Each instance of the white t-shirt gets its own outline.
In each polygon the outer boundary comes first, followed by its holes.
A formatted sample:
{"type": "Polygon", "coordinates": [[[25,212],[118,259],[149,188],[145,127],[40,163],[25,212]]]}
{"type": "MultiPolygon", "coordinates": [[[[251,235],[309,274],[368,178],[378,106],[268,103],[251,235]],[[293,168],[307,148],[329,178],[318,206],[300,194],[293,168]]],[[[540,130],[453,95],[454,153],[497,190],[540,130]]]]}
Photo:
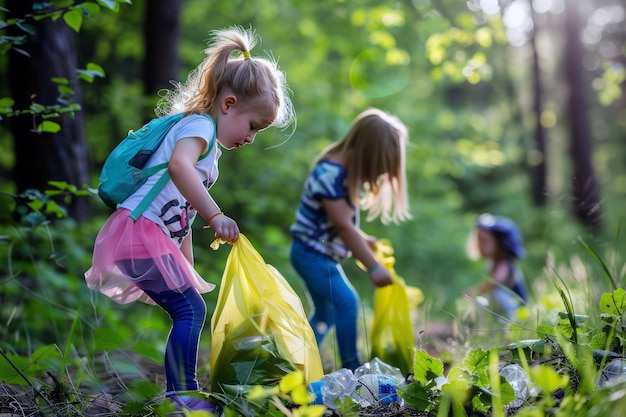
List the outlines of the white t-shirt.
{"type": "MultiPolygon", "coordinates": [[[[188,235],[197,211],[190,205],[170,179],[161,191],[141,215],[161,226],[164,232],[180,246],[184,237],[188,235]]],[[[184,118],[173,126],[155,153],[146,164],[146,168],[169,161],[178,140],[191,137],[198,137],[204,139],[208,144],[215,133],[215,123],[204,115],[191,115],[184,118]]],[[[195,164],[196,171],[207,190],[215,183],[219,175],[218,162],[221,152],[215,141],[207,156],[195,164]]],[[[160,172],[153,175],[133,194],[117,206],[131,210],[137,207],[145,196],[163,174],[160,172]]]]}

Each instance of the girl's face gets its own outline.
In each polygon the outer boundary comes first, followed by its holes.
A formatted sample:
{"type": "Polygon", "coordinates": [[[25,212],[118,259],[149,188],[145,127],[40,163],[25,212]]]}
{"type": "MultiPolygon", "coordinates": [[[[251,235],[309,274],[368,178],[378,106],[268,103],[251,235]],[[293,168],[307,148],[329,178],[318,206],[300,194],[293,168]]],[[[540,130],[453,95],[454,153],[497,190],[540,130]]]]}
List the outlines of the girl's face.
{"type": "Polygon", "coordinates": [[[478,228],[477,231],[477,239],[478,247],[481,257],[488,259],[493,259],[496,257],[498,249],[498,243],[493,233],[483,229],[478,228]]]}
{"type": "Polygon", "coordinates": [[[238,111],[234,108],[227,113],[220,116],[217,132],[217,139],[221,146],[228,149],[238,148],[253,142],[257,133],[267,127],[262,118],[258,112],[250,111],[238,111]]]}
{"type": "Polygon", "coordinates": [[[221,103],[221,110],[216,119],[217,129],[217,139],[221,146],[227,149],[231,149],[238,148],[253,142],[257,133],[269,127],[272,121],[268,119],[267,110],[260,107],[246,106],[241,105],[234,96],[230,95],[224,98],[221,103]]]}

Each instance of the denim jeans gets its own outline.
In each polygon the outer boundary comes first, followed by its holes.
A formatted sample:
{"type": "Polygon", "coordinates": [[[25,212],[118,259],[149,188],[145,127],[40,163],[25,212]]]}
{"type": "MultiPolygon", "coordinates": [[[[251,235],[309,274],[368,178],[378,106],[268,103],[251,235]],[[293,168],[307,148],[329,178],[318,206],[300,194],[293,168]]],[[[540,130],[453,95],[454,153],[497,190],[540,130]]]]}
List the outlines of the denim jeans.
{"type": "Polygon", "coordinates": [[[359,299],[356,291],[346,276],[340,264],[329,257],[308,248],[298,240],[293,241],[290,253],[290,259],[294,268],[304,281],[314,306],[314,311],[309,320],[319,347],[329,330],[335,326],[335,330],[342,367],[353,370],[361,365],[358,357],[357,344],[357,319],[359,299]]]}

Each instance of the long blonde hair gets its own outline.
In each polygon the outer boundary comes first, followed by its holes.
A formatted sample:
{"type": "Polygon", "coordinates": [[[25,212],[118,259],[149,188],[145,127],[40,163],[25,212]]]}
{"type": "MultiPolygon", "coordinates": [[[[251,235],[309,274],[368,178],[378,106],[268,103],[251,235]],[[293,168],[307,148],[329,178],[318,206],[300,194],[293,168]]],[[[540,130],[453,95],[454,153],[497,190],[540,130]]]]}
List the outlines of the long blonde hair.
{"type": "Polygon", "coordinates": [[[408,129],[397,117],[375,108],[370,108],[358,115],[346,135],[340,140],[330,145],[317,160],[333,155],[339,158],[347,171],[348,192],[352,201],[360,204],[361,208],[367,211],[367,222],[379,217],[384,224],[391,222],[396,223],[410,219],[406,175],[406,148],[408,141],[408,129]],[[360,196],[361,190],[365,193],[360,196]]]}
{"type": "Polygon", "coordinates": [[[212,31],[208,46],[204,51],[206,57],[189,75],[186,84],[173,82],[175,90],[165,90],[155,110],[158,116],[183,112],[190,113],[210,113],[222,90],[229,88],[243,106],[267,109],[268,126],[286,127],[293,121],[295,114],[289,97],[285,74],[279,69],[277,63],[270,57],[251,56],[250,51],[256,45],[258,38],[254,32],[238,26],[233,26],[229,28],[212,31]],[[240,57],[232,56],[235,51],[241,52],[240,57]]]}

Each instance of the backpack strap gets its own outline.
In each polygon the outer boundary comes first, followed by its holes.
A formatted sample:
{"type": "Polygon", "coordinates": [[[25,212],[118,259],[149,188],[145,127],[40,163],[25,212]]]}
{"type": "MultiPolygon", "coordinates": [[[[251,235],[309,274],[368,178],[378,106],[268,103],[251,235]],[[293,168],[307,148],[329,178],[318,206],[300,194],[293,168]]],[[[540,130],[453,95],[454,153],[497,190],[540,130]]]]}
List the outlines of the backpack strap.
{"type": "Polygon", "coordinates": [[[133,173],[134,180],[137,182],[145,178],[147,178],[155,174],[164,168],[168,166],[168,162],[166,162],[147,168],[141,170],[133,173]]]}
{"type": "Polygon", "coordinates": [[[170,178],[169,172],[167,169],[159,179],[144,197],[135,209],[130,213],[129,217],[136,221],[139,217],[156,197],[160,192],[170,178]]]}
{"type": "MultiPolygon", "coordinates": [[[[162,176],[157,181],[144,197],[135,209],[131,213],[129,217],[136,221],[142,213],[143,213],[164,187],[170,177],[169,171],[166,169],[162,176]]],[[[152,175],[164,168],[168,167],[169,161],[161,164],[141,170],[140,173],[142,177],[147,177],[152,175]]],[[[215,144],[216,136],[216,129],[215,127],[213,136],[210,140],[206,152],[199,157],[198,161],[202,160],[206,158],[215,144]]],[[[211,116],[207,114],[204,115],[213,121],[211,116]]]]}

